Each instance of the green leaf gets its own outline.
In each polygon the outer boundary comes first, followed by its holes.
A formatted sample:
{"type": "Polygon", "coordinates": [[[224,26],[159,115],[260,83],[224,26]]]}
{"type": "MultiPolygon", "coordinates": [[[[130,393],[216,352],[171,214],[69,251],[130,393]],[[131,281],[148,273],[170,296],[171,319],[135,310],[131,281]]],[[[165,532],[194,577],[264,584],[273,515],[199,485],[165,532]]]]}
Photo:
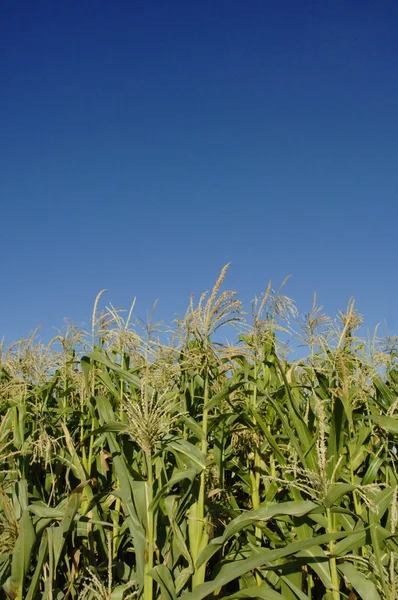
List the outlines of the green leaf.
{"type": "Polygon", "coordinates": [[[32,522],[28,510],[24,510],[19,525],[19,533],[13,550],[11,566],[11,575],[4,585],[4,589],[9,597],[13,599],[23,600],[23,588],[26,574],[30,565],[31,556],[36,537],[32,522]]]}
{"type": "Polygon", "coordinates": [[[298,552],[316,545],[329,544],[330,542],[350,535],[350,533],[344,532],[338,532],[321,535],[307,540],[291,543],[283,548],[272,550],[262,550],[254,552],[248,559],[234,561],[223,565],[215,578],[211,581],[198,585],[192,592],[185,595],[183,600],[201,600],[211,594],[216,590],[226,585],[232,581],[255,569],[269,567],[273,566],[272,563],[290,555],[294,555],[298,552]]]}
{"type": "MultiPolygon", "coordinates": [[[[146,540],[146,532],[142,520],[142,512],[146,510],[146,503],[144,509],[141,505],[142,495],[145,494],[145,486],[138,487],[140,483],[145,484],[145,482],[133,481],[125,458],[117,441],[114,433],[109,432],[105,434],[107,439],[109,449],[113,457],[113,462],[119,482],[120,490],[120,496],[128,516],[127,521],[132,538],[135,551],[137,570],[137,579],[141,590],[144,584],[144,571],[146,540]]],[[[98,396],[95,398],[101,423],[104,424],[114,420],[114,414],[109,400],[103,396],[98,396]]]]}
{"type": "Polygon", "coordinates": [[[211,542],[199,555],[196,566],[200,567],[203,563],[208,561],[228,539],[246,527],[251,525],[255,526],[260,522],[265,522],[273,518],[280,516],[290,516],[301,517],[319,509],[319,506],[312,501],[293,502],[287,502],[271,504],[266,507],[261,507],[255,510],[245,512],[236,518],[226,527],[223,535],[217,538],[214,538],[211,542]]]}
{"type": "Polygon", "coordinates": [[[82,498],[82,490],[90,483],[88,481],[78,485],[72,492],[69,498],[62,518],[59,525],[52,527],[48,530],[48,535],[51,530],[51,546],[53,565],[53,576],[55,580],[58,565],[65,542],[67,534],[71,528],[77,512],[80,507],[82,498]]]}
{"type": "Polygon", "coordinates": [[[160,585],[162,592],[162,600],[177,600],[177,595],[174,584],[172,576],[168,568],[163,564],[155,566],[150,572],[149,570],[149,575],[160,585]]]}
{"type": "Polygon", "coordinates": [[[155,510],[157,507],[162,497],[169,491],[172,486],[181,481],[187,478],[189,481],[193,481],[197,474],[197,471],[193,469],[187,469],[185,470],[174,473],[170,479],[157,493],[151,504],[149,505],[148,510],[155,510]]]}
{"type": "Polygon", "coordinates": [[[189,577],[194,571],[193,561],[187,546],[187,541],[177,521],[179,506],[177,500],[177,496],[173,495],[169,495],[165,500],[165,506],[170,525],[171,530],[174,535],[173,541],[178,551],[178,555],[184,557],[188,564],[188,568],[183,570],[176,578],[175,585],[177,593],[182,589],[189,577]]]}
{"type": "Polygon", "coordinates": [[[182,456],[183,461],[187,464],[188,468],[192,467],[196,467],[196,471],[199,472],[206,468],[206,461],[204,456],[202,452],[195,446],[186,440],[184,439],[180,439],[170,438],[167,442],[167,446],[175,452],[182,456]]]}
{"type": "Polygon", "coordinates": [[[213,396],[206,404],[204,408],[209,411],[218,406],[224,398],[226,398],[230,394],[242,386],[244,382],[240,382],[232,385],[227,386],[222,390],[213,396]]]}
{"type": "Polygon", "coordinates": [[[282,364],[275,353],[275,360],[284,383],[286,393],[287,403],[290,419],[296,430],[297,434],[297,444],[302,448],[300,453],[304,458],[303,463],[312,471],[316,473],[319,469],[318,461],[314,446],[314,438],[313,434],[309,429],[303,417],[299,412],[296,401],[293,395],[292,390],[286,377],[282,364]]]}
{"type": "Polygon", "coordinates": [[[384,458],[377,457],[373,457],[364,476],[362,480],[362,485],[368,485],[373,483],[376,479],[379,471],[384,461],[384,458]]]}
{"type": "Polygon", "coordinates": [[[343,539],[336,544],[333,550],[333,555],[337,557],[343,556],[348,553],[354,553],[356,550],[364,545],[366,541],[366,530],[361,529],[359,530],[353,530],[350,535],[350,536],[345,539],[343,539]]]}
{"type": "Polygon", "coordinates": [[[336,503],[344,496],[356,488],[352,484],[344,483],[337,483],[332,485],[327,494],[324,500],[324,505],[328,508],[332,507],[336,503]]]}
{"type": "Polygon", "coordinates": [[[109,372],[102,370],[99,374],[98,372],[98,377],[115,398],[119,398],[120,396],[120,389],[118,389],[112,380],[111,376],[110,376],[109,372]]]}
{"type": "Polygon", "coordinates": [[[285,597],[287,593],[291,592],[294,599],[303,600],[308,600],[308,595],[307,597],[291,579],[298,579],[299,586],[301,583],[302,575],[301,570],[292,574],[288,576],[281,575],[282,584],[285,589],[284,595],[285,597]]]}
{"type": "Polygon", "coordinates": [[[80,363],[81,367],[84,377],[86,389],[90,389],[89,374],[91,367],[90,361],[88,357],[84,356],[81,360],[80,363]]]}
{"type": "Polygon", "coordinates": [[[374,493],[370,490],[367,491],[367,495],[372,502],[372,511],[377,517],[377,522],[381,520],[384,515],[386,511],[391,505],[393,498],[395,494],[395,488],[389,487],[382,490],[378,490],[374,493]]]}
{"type": "Polygon", "coordinates": [[[24,600],[32,600],[35,598],[37,590],[39,586],[43,568],[45,562],[48,554],[48,539],[47,532],[46,530],[42,536],[38,553],[37,561],[35,570],[30,582],[27,594],[24,600]]]}
{"type": "Polygon", "coordinates": [[[331,576],[328,556],[325,553],[320,546],[314,546],[308,549],[303,550],[295,555],[298,557],[304,557],[309,558],[308,565],[318,576],[321,580],[326,589],[331,589],[333,586],[331,579],[331,576]]]}
{"type": "Polygon", "coordinates": [[[284,600],[283,596],[279,593],[264,585],[258,586],[250,586],[252,587],[242,589],[235,593],[225,597],[224,600],[232,600],[244,598],[257,598],[265,600],[284,600]]]}
{"type": "Polygon", "coordinates": [[[303,450],[299,441],[299,437],[298,437],[290,426],[289,420],[284,412],[281,408],[277,400],[273,398],[271,394],[266,394],[266,396],[272,405],[281,420],[284,432],[288,436],[290,441],[301,461],[303,465],[306,465],[306,449],[303,450]]]}
{"type": "Polygon", "coordinates": [[[204,438],[204,436],[202,428],[197,424],[193,418],[183,414],[179,416],[179,420],[190,429],[195,436],[200,440],[204,438]]]}
{"type": "Polygon", "coordinates": [[[69,452],[71,457],[71,465],[80,481],[84,482],[88,480],[87,474],[84,468],[76,451],[76,447],[68,429],[65,423],[61,423],[62,430],[63,430],[66,443],[69,452]]]}
{"type": "Polygon", "coordinates": [[[88,439],[93,436],[100,436],[104,433],[124,433],[128,431],[128,424],[114,421],[112,421],[92,431],[84,437],[84,441],[88,439]]]}
{"type": "MultiPolygon", "coordinates": [[[[141,379],[137,376],[122,368],[115,364],[99,350],[95,350],[87,356],[94,361],[104,365],[118,374],[120,378],[129,383],[136,389],[139,390],[141,389],[141,379]]],[[[148,386],[148,394],[151,395],[152,389],[148,386]]]]}
{"type": "Polygon", "coordinates": [[[286,462],[286,460],[279,448],[274,437],[270,432],[270,428],[265,421],[261,416],[254,406],[250,406],[249,409],[265,436],[268,442],[273,450],[275,454],[276,459],[278,460],[279,464],[284,465],[286,462]]]}
{"type": "Polygon", "coordinates": [[[332,414],[330,435],[328,436],[327,455],[327,464],[326,469],[328,478],[331,479],[335,468],[342,453],[344,436],[344,425],[346,422],[346,412],[345,410],[346,406],[338,396],[333,403],[333,410],[332,414]]]}
{"type": "Polygon", "coordinates": [[[380,396],[381,396],[382,404],[387,404],[388,407],[392,405],[396,401],[396,397],[392,389],[389,388],[383,380],[382,380],[380,376],[375,376],[373,379],[373,383],[380,396]]]}
{"type": "Polygon", "coordinates": [[[398,435],[398,419],[392,418],[394,417],[376,415],[372,417],[371,417],[375,423],[379,425],[382,428],[391,433],[395,435],[398,435]]]}
{"type": "Polygon", "coordinates": [[[348,563],[338,564],[338,571],[344,575],[357,593],[363,598],[367,600],[382,600],[373,581],[367,576],[357,570],[352,563],[348,563]]]}
{"type": "Polygon", "coordinates": [[[42,503],[34,503],[29,506],[29,511],[33,514],[43,519],[51,519],[58,520],[62,519],[64,513],[64,509],[60,508],[56,508],[50,507],[42,503]]]}

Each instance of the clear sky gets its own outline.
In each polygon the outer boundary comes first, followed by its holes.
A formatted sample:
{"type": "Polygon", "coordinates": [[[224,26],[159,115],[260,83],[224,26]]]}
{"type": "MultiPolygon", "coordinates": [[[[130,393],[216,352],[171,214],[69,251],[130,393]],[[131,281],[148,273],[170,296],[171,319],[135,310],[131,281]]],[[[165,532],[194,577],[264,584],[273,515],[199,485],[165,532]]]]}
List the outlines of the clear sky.
{"type": "Polygon", "coordinates": [[[158,318],[168,320],[185,309],[191,292],[199,293],[211,286],[224,263],[232,262],[226,285],[238,289],[245,303],[265,289],[270,278],[277,285],[289,274],[294,275],[286,289],[303,311],[310,308],[314,291],[331,314],[344,307],[352,295],[371,326],[386,319],[392,333],[397,332],[398,52],[398,3],[394,0],[145,0],[70,0],[66,2],[3,0],[0,4],[0,185],[2,262],[0,304],[0,331],[8,341],[27,333],[37,325],[62,326],[64,317],[87,322],[98,290],[108,288],[108,300],[125,307],[137,296],[137,313],[142,316],[159,297],[158,318]]]}

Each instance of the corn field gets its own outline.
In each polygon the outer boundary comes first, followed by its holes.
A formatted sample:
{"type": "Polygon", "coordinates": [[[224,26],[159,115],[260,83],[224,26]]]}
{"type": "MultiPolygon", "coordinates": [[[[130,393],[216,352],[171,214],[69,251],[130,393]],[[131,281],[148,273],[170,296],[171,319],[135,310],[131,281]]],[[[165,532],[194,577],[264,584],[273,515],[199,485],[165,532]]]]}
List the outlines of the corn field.
{"type": "Polygon", "coordinates": [[[350,301],[347,311],[330,320],[315,303],[309,313],[300,317],[292,300],[269,286],[246,314],[235,292],[223,290],[226,266],[211,292],[190,303],[187,311],[169,330],[156,323],[143,324],[134,318],[134,305],[125,313],[111,306],[98,310],[106,296],[97,296],[89,333],[73,326],[44,346],[35,336],[2,349],[0,360],[0,584],[2,597],[20,600],[102,599],[183,600],[259,598],[269,600],[394,600],[398,597],[397,474],[398,400],[397,338],[363,340],[357,335],[363,321],[350,301]],[[235,332],[234,344],[222,343],[224,332],[235,332]]]}

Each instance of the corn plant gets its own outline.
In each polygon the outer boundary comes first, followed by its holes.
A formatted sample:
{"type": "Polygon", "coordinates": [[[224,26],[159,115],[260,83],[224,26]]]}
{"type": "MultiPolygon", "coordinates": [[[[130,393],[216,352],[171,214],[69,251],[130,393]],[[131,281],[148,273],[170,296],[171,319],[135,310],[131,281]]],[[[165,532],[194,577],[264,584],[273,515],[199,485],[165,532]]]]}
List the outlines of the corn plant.
{"type": "Polygon", "coordinates": [[[108,599],[179,600],[258,598],[273,600],[394,600],[397,596],[397,476],[398,398],[397,339],[363,341],[357,334],[362,321],[353,303],[333,321],[314,303],[309,314],[300,317],[292,300],[271,288],[253,302],[251,318],[247,316],[235,292],[222,289],[228,266],[223,269],[212,291],[190,301],[186,315],[175,322],[173,331],[159,332],[159,324],[144,325],[134,318],[134,302],[127,315],[110,305],[101,312],[102,292],[97,296],[89,333],[73,327],[44,346],[35,335],[1,350],[0,375],[0,584],[4,596],[11,599],[108,599]],[[299,360],[286,348],[286,336],[306,351],[299,360]],[[220,342],[224,328],[237,332],[235,346],[220,342]]]}

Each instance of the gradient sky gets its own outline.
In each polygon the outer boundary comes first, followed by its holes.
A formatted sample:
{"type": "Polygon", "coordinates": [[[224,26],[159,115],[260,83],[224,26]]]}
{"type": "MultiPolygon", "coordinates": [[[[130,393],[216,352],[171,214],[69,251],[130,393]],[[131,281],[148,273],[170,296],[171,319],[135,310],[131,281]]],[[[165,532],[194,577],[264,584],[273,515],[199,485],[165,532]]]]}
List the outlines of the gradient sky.
{"type": "Polygon", "coordinates": [[[140,1],[70,0],[66,2],[2,0],[0,6],[0,184],[2,262],[0,304],[0,332],[8,341],[26,334],[38,324],[62,327],[64,317],[89,322],[94,299],[99,289],[108,288],[107,300],[126,308],[137,295],[137,314],[143,317],[156,298],[160,298],[156,316],[169,322],[176,312],[183,312],[191,294],[210,288],[223,264],[232,261],[226,287],[237,288],[245,303],[265,289],[270,278],[277,287],[288,273],[293,276],[286,289],[303,311],[310,309],[314,290],[329,313],[335,314],[353,295],[370,328],[386,320],[392,334],[397,332],[398,52],[398,3],[394,0],[246,0],[186,0],[140,1]]]}

